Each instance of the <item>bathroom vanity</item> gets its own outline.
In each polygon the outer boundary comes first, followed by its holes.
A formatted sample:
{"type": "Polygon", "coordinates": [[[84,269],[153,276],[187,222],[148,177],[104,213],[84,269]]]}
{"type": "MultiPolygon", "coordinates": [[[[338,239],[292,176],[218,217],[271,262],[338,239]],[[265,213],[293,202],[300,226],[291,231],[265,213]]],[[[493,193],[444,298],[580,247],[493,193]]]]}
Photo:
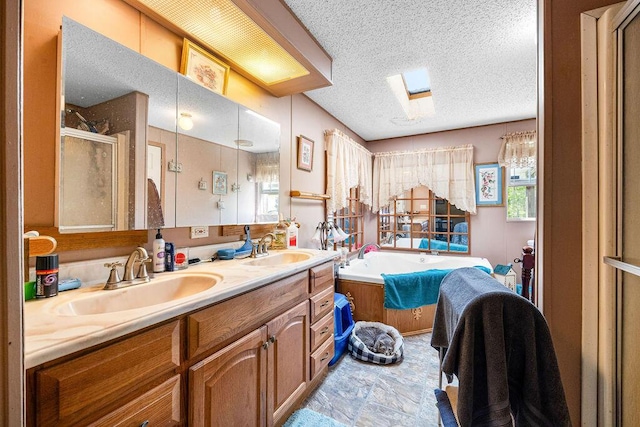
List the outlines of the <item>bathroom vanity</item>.
{"type": "MultiPolygon", "coordinates": [[[[269,258],[237,260],[203,264],[191,267],[182,274],[200,277],[210,273],[215,284],[195,294],[148,306],[141,302],[138,307],[120,311],[100,312],[117,308],[117,303],[82,304],[82,300],[109,297],[109,293],[132,290],[137,287],[111,291],[94,288],[66,292],[55,298],[26,302],[25,307],[25,362],[27,370],[27,425],[88,425],[103,426],[124,425],[220,425],[281,425],[322,379],[333,354],[334,252],[299,250],[307,259],[284,265],[273,265],[269,258]]],[[[159,277],[158,286],[175,286],[170,272],[159,277]]]]}

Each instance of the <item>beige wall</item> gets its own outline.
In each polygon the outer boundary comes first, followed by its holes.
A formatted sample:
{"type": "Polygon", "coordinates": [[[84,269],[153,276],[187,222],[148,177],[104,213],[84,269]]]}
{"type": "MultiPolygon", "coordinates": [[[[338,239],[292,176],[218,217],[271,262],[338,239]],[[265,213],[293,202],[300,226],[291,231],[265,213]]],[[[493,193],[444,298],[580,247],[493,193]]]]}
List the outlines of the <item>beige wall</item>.
{"type": "MultiPolygon", "coordinates": [[[[474,145],[474,163],[482,163],[497,162],[498,156],[502,143],[500,137],[506,133],[532,130],[536,129],[536,119],[526,120],[415,136],[376,141],[367,143],[367,148],[374,152],[410,150],[448,146],[455,146],[470,144],[474,145]]],[[[478,207],[476,215],[472,215],[470,223],[471,233],[471,255],[487,258],[492,265],[510,263],[515,258],[520,256],[522,248],[529,240],[534,238],[535,228],[535,221],[506,222],[506,207],[478,207]]],[[[520,265],[515,265],[514,269],[520,274],[520,265]]],[[[371,223],[370,227],[375,227],[375,223],[371,223]]]]}

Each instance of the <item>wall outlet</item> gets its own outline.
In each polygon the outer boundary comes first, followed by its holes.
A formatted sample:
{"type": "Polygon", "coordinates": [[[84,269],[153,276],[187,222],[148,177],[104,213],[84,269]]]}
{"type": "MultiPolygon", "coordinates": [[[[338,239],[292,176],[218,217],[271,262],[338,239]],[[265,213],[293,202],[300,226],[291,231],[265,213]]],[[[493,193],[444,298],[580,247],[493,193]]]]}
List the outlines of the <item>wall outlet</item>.
{"type": "Polygon", "coordinates": [[[208,226],[194,226],[196,227],[191,227],[191,239],[204,238],[209,236],[209,233],[208,226]]]}
{"type": "Polygon", "coordinates": [[[427,205],[425,204],[420,204],[419,207],[420,205],[420,210],[422,211],[426,211],[427,207],[427,205]]]}

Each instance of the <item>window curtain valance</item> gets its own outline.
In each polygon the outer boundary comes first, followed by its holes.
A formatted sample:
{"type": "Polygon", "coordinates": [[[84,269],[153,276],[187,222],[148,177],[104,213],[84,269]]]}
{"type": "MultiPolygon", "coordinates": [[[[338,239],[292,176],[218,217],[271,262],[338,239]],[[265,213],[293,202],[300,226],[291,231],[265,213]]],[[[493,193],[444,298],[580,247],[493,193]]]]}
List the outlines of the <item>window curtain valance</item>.
{"type": "Polygon", "coordinates": [[[498,159],[499,165],[508,168],[513,168],[536,167],[536,147],[537,135],[536,131],[527,131],[523,132],[510,133],[503,136],[503,142],[498,159]]]}
{"type": "Polygon", "coordinates": [[[361,145],[337,129],[325,130],[325,140],[327,152],[327,193],[330,197],[327,202],[327,212],[334,212],[348,206],[347,201],[350,189],[355,187],[359,188],[359,202],[371,207],[372,201],[372,154],[361,145]]]}
{"type": "Polygon", "coordinates": [[[400,196],[406,191],[421,185],[426,186],[437,196],[445,199],[460,209],[475,214],[476,210],[473,156],[473,145],[469,144],[455,147],[448,147],[406,152],[396,152],[374,153],[373,184],[376,191],[373,196],[373,211],[378,212],[381,207],[387,206],[394,197],[400,196]]]}
{"type": "Polygon", "coordinates": [[[278,182],[280,169],[279,160],[279,152],[270,152],[266,153],[258,153],[256,156],[256,174],[255,178],[256,182],[278,182]]]}

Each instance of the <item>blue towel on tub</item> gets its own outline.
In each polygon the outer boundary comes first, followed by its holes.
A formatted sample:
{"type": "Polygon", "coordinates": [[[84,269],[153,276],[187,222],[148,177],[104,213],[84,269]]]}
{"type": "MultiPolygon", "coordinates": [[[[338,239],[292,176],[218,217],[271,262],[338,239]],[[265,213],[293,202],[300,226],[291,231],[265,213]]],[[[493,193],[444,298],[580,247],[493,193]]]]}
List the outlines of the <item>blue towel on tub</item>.
{"type": "MultiPolygon", "coordinates": [[[[437,302],[441,283],[444,278],[453,269],[430,269],[424,271],[396,274],[381,274],[384,281],[384,307],[388,309],[396,309],[400,310],[417,308],[426,305],[434,304],[437,302]]],[[[489,269],[483,266],[474,266],[488,274],[492,273],[489,269]]]]}

